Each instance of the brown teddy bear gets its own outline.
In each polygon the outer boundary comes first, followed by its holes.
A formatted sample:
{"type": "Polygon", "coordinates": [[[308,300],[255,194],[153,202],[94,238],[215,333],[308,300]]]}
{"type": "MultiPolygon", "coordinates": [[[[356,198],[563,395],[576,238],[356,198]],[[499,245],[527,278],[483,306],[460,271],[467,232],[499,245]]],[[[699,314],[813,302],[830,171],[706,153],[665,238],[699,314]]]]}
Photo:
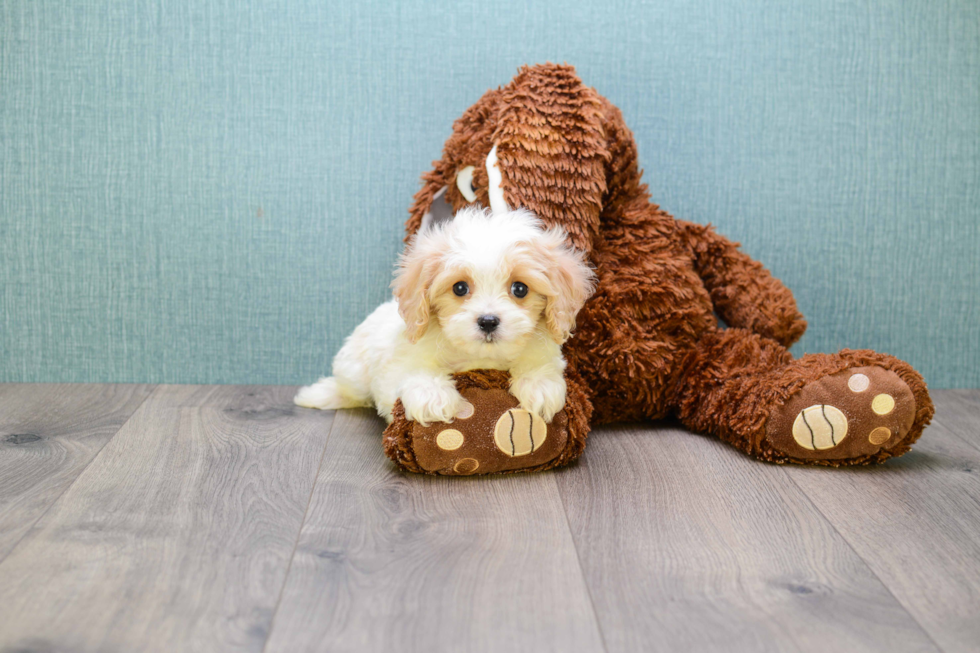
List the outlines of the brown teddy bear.
{"type": "Polygon", "coordinates": [[[508,86],[489,91],[456,122],[441,159],[425,174],[406,226],[409,238],[426,222],[443,219],[472,202],[530,209],[549,225],[560,225],[596,267],[598,289],[579,314],[575,332],[562,348],[568,361],[566,407],[549,426],[520,408],[509,392],[505,372],[477,370],[455,376],[459,390],[477,408],[472,418],[424,427],[406,420],[399,405],[385,435],[385,452],[403,468],[417,472],[460,475],[546,469],[574,460],[582,453],[590,424],[675,417],[692,430],[715,435],[760,460],[839,466],[880,462],[908,451],[935,412],[922,377],[907,362],[869,350],[845,350],[794,359],[787,349],[805,332],[806,324],[789,289],[712,228],[678,220],[651,203],[638,166],[636,144],[618,109],[579,79],[572,66],[548,64],[522,68],[508,86]]]}

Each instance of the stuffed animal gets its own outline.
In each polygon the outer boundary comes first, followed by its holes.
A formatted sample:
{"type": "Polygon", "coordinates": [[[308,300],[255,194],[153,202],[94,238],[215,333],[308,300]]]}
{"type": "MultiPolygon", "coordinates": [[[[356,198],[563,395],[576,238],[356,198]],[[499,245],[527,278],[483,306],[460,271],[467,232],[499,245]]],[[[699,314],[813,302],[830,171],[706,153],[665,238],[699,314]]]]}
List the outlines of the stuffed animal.
{"type": "Polygon", "coordinates": [[[562,349],[568,363],[566,408],[549,424],[521,409],[508,391],[506,372],[479,370],[456,375],[457,388],[476,409],[471,417],[424,427],[406,420],[399,404],[384,437],[386,453],[405,470],[454,475],[540,470],[566,463],[582,454],[590,425],[675,417],[692,430],[718,437],[745,453],[765,461],[837,466],[876,463],[908,452],[935,412],[922,377],[907,362],[866,349],[793,357],[788,350],[807,326],[788,288],[711,227],[678,220],[651,202],[638,165],[636,144],[618,109],[580,80],[572,66],[547,64],[523,68],[507,86],[489,91],[456,122],[441,159],[424,175],[406,225],[409,238],[427,222],[450,219],[453,212],[473,202],[496,210],[523,207],[535,212],[546,224],[564,227],[573,246],[586,253],[598,276],[597,290],[578,315],[576,329],[562,349]]]}

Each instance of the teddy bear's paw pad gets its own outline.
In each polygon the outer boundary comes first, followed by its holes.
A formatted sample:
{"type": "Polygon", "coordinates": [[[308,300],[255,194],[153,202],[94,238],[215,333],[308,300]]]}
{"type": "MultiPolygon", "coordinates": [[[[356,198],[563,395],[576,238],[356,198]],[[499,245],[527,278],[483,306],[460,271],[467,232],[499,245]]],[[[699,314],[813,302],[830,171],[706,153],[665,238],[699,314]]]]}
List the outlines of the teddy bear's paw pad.
{"type": "Polygon", "coordinates": [[[811,382],[773,412],[767,425],[766,438],[774,448],[795,459],[808,460],[841,460],[871,455],[894,446],[910,431],[915,415],[915,401],[909,386],[895,373],[880,367],[856,367],[811,382]]]}
{"type": "Polygon", "coordinates": [[[453,451],[459,449],[463,444],[465,439],[462,433],[455,429],[444,429],[437,434],[436,441],[438,448],[444,451],[453,451]]]}
{"type": "Polygon", "coordinates": [[[418,464],[426,471],[448,475],[473,475],[536,468],[553,460],[562,453],[568,441],[567,416],[564,409],[557,414],[551,424],[546,424],[541,417],[519,407],[517,399],[501,388],[485,390],[470,388],[462,391],[465,402],[464,407],[452,422],[434,423],[424,427],[416,423],[412,431],[412,445],[418,464]]]}
{"type": "Polygon", "coordinates": [[[510,409],[497,420],[494,430],[494,440],[498,449],[506,455],[512,457],[525,456],[538,450],[547,438],[547,426],[541,417],[524,409],[510,409]]]}
{"type": "Polygon", "coordinates": [[[843,441],[847,434],[848,424],[846,416],[838,409],[832,405],[820,404],[803,409],[798,414],[792,428],[793,437],[798,444],[804,448],[811,450],[823,450],[835,447],[843,441]]]}

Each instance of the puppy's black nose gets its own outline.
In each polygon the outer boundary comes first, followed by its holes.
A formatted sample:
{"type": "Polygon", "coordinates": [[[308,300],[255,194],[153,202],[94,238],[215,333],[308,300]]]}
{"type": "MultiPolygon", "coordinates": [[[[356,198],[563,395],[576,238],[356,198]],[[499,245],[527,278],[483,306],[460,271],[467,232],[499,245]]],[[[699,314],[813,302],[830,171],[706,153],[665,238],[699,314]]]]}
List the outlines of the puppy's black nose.
{"type": "Polygon", "coordinates": [[[493,333],[500,323],[500,319],[494,315],[482,315],[477,320],[477,324],[482,331],[488,334],[493,333]]]}

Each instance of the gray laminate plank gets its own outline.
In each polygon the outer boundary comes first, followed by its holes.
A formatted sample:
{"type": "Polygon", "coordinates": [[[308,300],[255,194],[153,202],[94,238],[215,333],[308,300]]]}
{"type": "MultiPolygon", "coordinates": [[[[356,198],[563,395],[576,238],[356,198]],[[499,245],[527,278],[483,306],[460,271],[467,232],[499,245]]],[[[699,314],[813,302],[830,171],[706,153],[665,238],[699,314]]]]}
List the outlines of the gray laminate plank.
{"type": "MultiPolygon", "coordinates": [[[[779,467],[752,460],[718,441],[667,426],[605,427],[592,434],[583,462],[556,477],[608,651],[666,650],[719,651],[874,651],[936,650],[927,635],[779,467]]],[[[834,470],[814,470],[828,479],[841,478],[834,470]]]]}
{"type": "Polygon", "coordinates": [[[332,421],[332,413],[293,410],[291,388],[205,387],[159,386],[0,566],[0,650],[107,651],[179,651],[262,650],[305,512],[332,421]]]}
{"type": "Polygon", "coordinates": [[[4,384],[0,386],[0,562],[4,559],[30,528],[71,484],[101,449],[148,396],[153,387],[144,385],[4,384]]]}
{"type": "Polygon", "coordinates": [[[384,423],[368,411],[344,411],[334,428],[267,648],[268,653],[315,651],[600,651],[602,644],[552,473],[468,478],[445,478],[399,473],[382,454],[380,435],[384,423]]]}
{"type": "Polygon", "coordinates": [[[970,445],[980,450],[980,390],[941,390],[931,392],[936,408],[934,422],[941,424],[970,445]]]}
{"type": "Polygon", "coordinates": [[[829,473],[818,469],[792,469],[790,476],[921,625],[944,650],[951,652],[980,650],[980,452],[943,426],[941,412],[910,453],[877,467],[844,469],[829,473]]]}

